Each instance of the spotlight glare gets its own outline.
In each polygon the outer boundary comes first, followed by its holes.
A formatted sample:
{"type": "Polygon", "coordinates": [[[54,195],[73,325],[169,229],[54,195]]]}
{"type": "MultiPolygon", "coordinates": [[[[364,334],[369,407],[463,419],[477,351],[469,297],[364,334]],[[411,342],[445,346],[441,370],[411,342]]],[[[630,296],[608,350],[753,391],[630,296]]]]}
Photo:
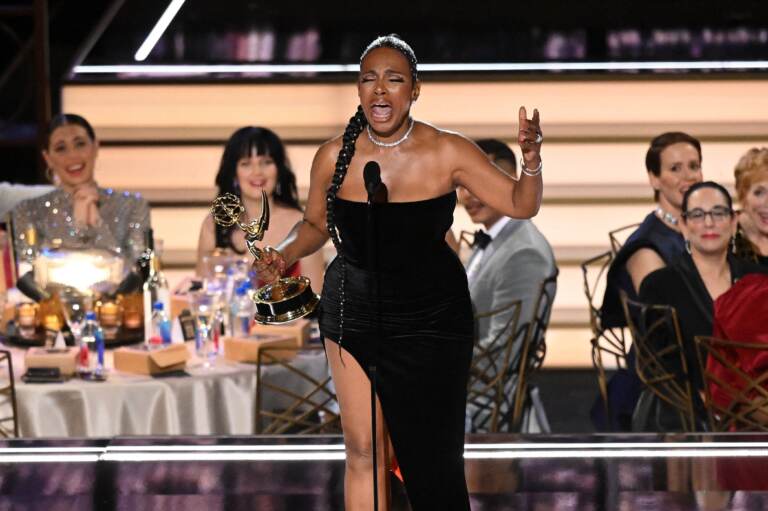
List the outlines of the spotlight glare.
{"type": "Polygon", "coordinates": [[[135,54],[134,59],[137,61],[144,61],[155,46],[160,37],[161,37],[176,15],[186,0],[171,0],[168,6],[135,54]]]}

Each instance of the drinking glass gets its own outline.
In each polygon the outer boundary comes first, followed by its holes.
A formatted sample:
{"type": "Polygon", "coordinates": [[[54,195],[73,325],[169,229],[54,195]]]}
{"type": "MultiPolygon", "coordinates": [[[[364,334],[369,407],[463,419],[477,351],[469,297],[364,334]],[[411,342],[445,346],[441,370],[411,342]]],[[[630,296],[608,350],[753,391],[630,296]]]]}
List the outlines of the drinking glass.
{"type": "Polygon", "coordinates": [[[217,329],[221,327],[216,324],[217,311],[220,306],[221,298],[221,293],[217,291],[211,291],[203,289],[190,293],[190,302],[193,314],[195,318],[196,336],[196,354],[202,359],[204,368],[212,368],[215,364],[216,357],[218,353],[218,343],[219,333],[217,329]]]}

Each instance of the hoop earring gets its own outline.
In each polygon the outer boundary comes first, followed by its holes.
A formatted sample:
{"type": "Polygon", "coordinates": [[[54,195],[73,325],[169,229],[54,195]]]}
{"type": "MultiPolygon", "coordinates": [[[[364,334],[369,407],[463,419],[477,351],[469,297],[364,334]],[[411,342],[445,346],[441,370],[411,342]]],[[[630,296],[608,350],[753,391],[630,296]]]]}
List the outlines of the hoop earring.
{"type": "Polygon", "coordinates": [[[686,239],[684,245],[685,243],[685,249],[688,254],[691,254],[691,247],[690,240],[686,239]]]}
{"type": "Polygon", "coordinates": [[[54,176],[53,171],[50,167],[46,167],[44,174],[49,183],[53,183],[54,179],[54,176]]]}

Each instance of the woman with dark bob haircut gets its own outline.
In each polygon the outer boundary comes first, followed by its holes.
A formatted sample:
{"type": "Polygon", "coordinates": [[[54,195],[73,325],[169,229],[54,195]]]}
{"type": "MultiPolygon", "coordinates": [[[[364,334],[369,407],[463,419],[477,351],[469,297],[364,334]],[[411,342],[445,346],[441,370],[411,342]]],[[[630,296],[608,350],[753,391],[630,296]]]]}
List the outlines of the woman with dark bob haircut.
{"type": "Polygon", "coordinates": [[[416,57],[410,46],[395,35],[376,38],[362,54],[357,84],[360,105],[341,135],[322,145],[314,157],[306,215],[296,233],[254,265],[275,280],[293,262],[320,249],[330,237],[338,252],[325,274],[319,321],[340,405],[346,452],[345,501],[347,510],[372,510],[374,479],[376,473],[380,509],[388,509],[387,473],[392,454],[396,455],[412,510],[469,510],[463,463],[464,425],[467,381],[473,346],[473,314],[464,267],[445,241],[456,203],[456,187],[463,186],[485,203],[511,217],[530,218],[538,212],[542,191],[540,147],[543,139],[536,109],[531,120],[520,107],[518,141],[522,149],[521,177],[518,182],[499,169],[474,143],[462,136],[412,119],[410,110],[420,93],[416,57]],[[378,265],[369,265],[368,196],[363,175],[378,166],[383,185],[375,195],[385,200],[374,208],[373,219],[378,226],[378,238],[371,241],[378,265]],[[372,435],[370,368],[375,365],[377,403],[375,444],[372,435]],[[377,464],[375,473],[371,455],[375,445],[377,464]]]}
{"type": "MultiPolygon", "coordinates": [[[[232,193],[240,198],[249,218],[255,218],[261,213],[261,189],[267,192],[270,210],[270,225],[265,235],[264,242],[274,244],[283,239],[294,226],[302,219],[303,213],[299,202],[295,176],[290,167],[282,141],[272,130],[260,127],[243,127],[234,132],[226,143],[216,178],[218,194],[232,193]]],[[[222,227],[214,223],[211,216],[207,215],[201,227],[198,246],[197,267],[198,274],[204,274],[203,258],[218,249],[239,254],[246,254],[244,233],[235,226],[222,227]]],[[[289,271],[290,275],[306,274],[316,286],[322,281],[324,263],[321,251],[297,261],[289,271]]]]}
{"type": "MultiPolygon", "coordinates": [[[[760,273],[766,271],[758,265],[735,257],[731,250],[737,223],[730,195],[726,189],[718,183],[708,181],[695,184],[688,189],[683,198],[680,228],[683,236],[685,249],[682,255],[670,265],[649,274],[642,282],[639,293],[640,301],[648,304],[673,306],[676,310],[680,328],[688,373],[696,402],[701,405],[698,396],[703,387],[694,341],[695,336],[713,334],[714,302],[742,277],[750,273],[760,273]]],[[[678,414],[664,405],[660,400],[651,398],[652,391],[646,390],[649,399],[656,401],[655,406],[637,407],[650,412],[644,417],[636,417],[634,429],[649,431],[679,431],[678,414]]],[[[682,375],[679,358],[670,357],[667,362],[675,374],[682,375]]],[[[655,349],[659,351],[675,340],[671,334],[661,339],[655,349]]],[[[698,413],[702,416],[702,407],[698,406],[698,413]]]]}

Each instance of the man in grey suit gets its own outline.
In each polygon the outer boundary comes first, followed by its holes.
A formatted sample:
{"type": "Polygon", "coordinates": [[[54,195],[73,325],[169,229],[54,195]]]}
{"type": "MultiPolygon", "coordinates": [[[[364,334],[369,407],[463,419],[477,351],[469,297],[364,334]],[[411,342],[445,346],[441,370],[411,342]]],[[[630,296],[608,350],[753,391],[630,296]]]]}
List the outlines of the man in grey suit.
{"type": "MultiPolygon", "coordinates": [[[[475,311],[479,313],[494,311],[516,300],[521,301],[518,331],[513,347],[513,358],[519,354],[526,326],[530,323],[534,315],[535,301],[542,282],[557,272],[554,255],[550,245],[531,220],[511,219],[483,203],[466,189],[460,188],[458,194],[460,200],[473,222],[482,224],[487,232],[481,231],[476,235],[473,253],[467,263],[467,273],[471,297],[475,311]]],[[[507,145],[498,140],[489,139],[476,142],[501,169],[517,177],[515,155],[507,145]]],[[[506,313],[496,314],[489,318],[479,318],[476,327],[476,342],[485,347],[499,335],[511,319],[513,309],[506,313]]],[[[483,419],[468,408],[468,430],[483,431],[483,419]]],[[[546,422],[546,418],[539,418],[538,429],[548,429],[541,421],[546,422]]],[[[551,290],[553,298],[556,290],[556,283],[551,290]]],[[[509,391],[514,391],[514,382],[511,382],[509,391]]]]}

